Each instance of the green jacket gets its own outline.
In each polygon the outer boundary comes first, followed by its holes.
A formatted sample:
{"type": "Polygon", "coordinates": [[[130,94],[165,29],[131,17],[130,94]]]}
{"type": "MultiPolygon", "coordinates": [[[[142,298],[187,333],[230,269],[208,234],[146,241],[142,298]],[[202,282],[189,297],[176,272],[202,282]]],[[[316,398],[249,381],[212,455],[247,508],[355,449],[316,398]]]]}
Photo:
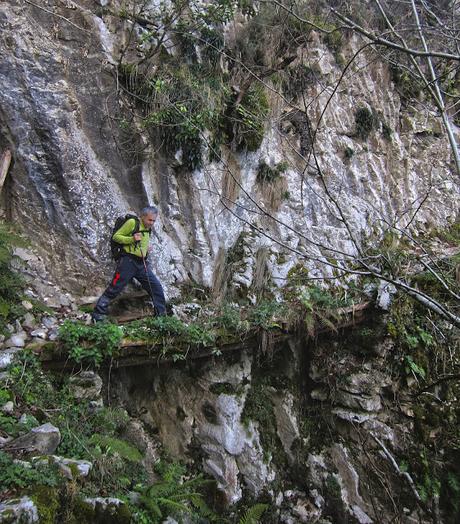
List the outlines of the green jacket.
{"type": "Polygon", "coordinates": [[[125,252],[140,257],[148,255],[148,251],[150,235],[149,230],[148,231],[140,218],[140,222],[139,227],[139,232],[142,233],[142,239],[136,245],[133,235],[136,223],[134,218],[127,220],[113,235],[113,240],[122,245],[125,252]]]}

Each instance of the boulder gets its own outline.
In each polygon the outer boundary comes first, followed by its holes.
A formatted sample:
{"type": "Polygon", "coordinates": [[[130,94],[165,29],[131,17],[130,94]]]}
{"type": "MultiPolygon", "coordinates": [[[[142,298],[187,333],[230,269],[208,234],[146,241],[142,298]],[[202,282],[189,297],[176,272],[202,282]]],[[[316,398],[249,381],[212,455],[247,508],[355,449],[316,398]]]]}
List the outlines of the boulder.
{"type": "Polygon", "coordinates": [[[11,414],[14,410],[14,403],[11,401],[7,401],[2,407],[1,405],[0,411],[5,412],[3,413],[11,414]]]}
{"type": "Polygon", "coordinates": [[[297,415],[294,411],[294,397],[290,392],[280,393],[276,393],[272,395],[273,404],[276,422],[277,433],[281,441],[284,450],[292,462],[295,460],[291,449],[293,444],[300,436],[297,418],[297,415]]]}
{"type": "Polygon", "coordinates": [[[24,317],[22,324],[23,327],[29,329],[34,329],[36,326],[37,322],[33,314],[29,312],[27,312],[24,317]]]}
{"type": "Polygon", "coordinates": [[[30,454],[51,454],[55,451],[59,444],[61,439],[59,429],[49,423],[47,423],[32,429],[32,430],[28,433],[13,440],[5,445],[4,448],[11,451],[19,451],[30,454]]]}
{"type": "Polygon", "coordinates": [[[36,457],[33,461],[34,464],[56,464],[64,476],[69,480],[83,479],[88,476],[92,468],[92,463],[88,461],[84,460],[71,459],[53,455],[45,457],[36,457]]]}
{"type": "Polygon", "coordinates": [[[75,399],[95,400],[99,400],[102,387],[102,379],[95,371],[84,371],[76,375],[75,375],[70,378],[69,385],[70,390],[75,399]]]}
{"type": "Polygon", "coordinates": [[[131,514],[129,509],[125,503],[120,499],[109,497],[95,497],[93,498],[85,498],[83,502],[88,508],[94,512],[93,522],[110,522],[114,524],[129,524],[131,521],[131,514]]]}
{"type": "Polygon", "coordinates": [[[39,517],[38,510],[33,501],[28,497],[24,496],[23,498],[8,500],[4,502],[0,502],[0,523],[5,524],[16,524],[14,523],[29,524],[39,522],[39,517]]]}
{"type": "Polygon", "coordinates": [[[46,340],[45,339],[47,338],[47,330],[43,328],[39,328],[32,331],[31,334],[32,337],[35,337],[46,340]]]}
{"type": "Polygon", "coordinates": [[[22,349],[18,348],[8,348],[10,349],[0,350],[0,370],[2,369],[6,369],[11,363],[12,362],[14,357],[18,352],[22,351],[22,349]]]}
{"type": "Polygon", "coordinates": [[[5,346],[9,348],[23,348],[25,345],[25,341],[27,337],[27,334],[23,332],[19,333],[17,333],[13,335],[5,342],[5,346]]]}

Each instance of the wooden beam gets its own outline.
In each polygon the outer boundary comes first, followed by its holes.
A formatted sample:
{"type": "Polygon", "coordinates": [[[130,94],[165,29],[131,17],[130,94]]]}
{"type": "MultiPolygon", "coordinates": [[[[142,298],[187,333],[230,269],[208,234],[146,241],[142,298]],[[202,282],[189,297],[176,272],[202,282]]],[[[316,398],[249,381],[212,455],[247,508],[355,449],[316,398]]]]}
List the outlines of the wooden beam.
{"type": "Polygon", "coordinates": [[[2,189],[11,163],[12,158],[12,154],[10,150],[8,148],[2,155],[1,159],[0,160],[0,193],[2,189]]]}

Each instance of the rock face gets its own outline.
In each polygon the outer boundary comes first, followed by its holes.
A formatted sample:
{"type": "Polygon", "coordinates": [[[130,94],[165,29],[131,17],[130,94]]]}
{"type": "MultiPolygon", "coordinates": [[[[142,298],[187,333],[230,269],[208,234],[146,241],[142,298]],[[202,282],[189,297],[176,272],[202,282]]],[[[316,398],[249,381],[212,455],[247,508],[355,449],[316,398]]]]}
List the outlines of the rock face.
{"type": "Polygon", "coordinates": [[[245,423],[242,416],[248,385],[244,385],[251,375],[251,359],[245,355],[233,365],[216,365],[209,361],[193,376],[176,369],[157,374],[154,369],[134,370],[132,374],[128,370],[120,372],[111,386],[111,392],[118,401],[126,402],[126,407],[133,413],[137,413],[147,427],[158,433],[161,441],[171,455],[177,458],[186,456],[192,448],[196,451],[196,459],[201,461],[204,470],[216,479],[219,488],[224,494],[227,505],[235,503],[242,497],[242,487],[246,488],[254,496],[258,496],[264,487],[270,484],[275,478],[274,470],[266,460],[260,441],[260,429],[257,423],[249,420],[245,423]]]}
{"type": "MultiPolygon", "coordinates": [[[[158,150],[131,134],[132,151],[144,151],[131,157],[118,147],[125,139],[120,124],[125,116],[117,91],[115,68],[121,46],[133,29],[116,14],[123,6],[114,0],[100,4],[88,1],[48,2],[47,7],[9,0],[3,7],[0,17],[2,30],[0,80],[0,150],[11,149],[14,158],[2,193],[2,211],[33,241],[34,249],[28,256],[29,271],[35,275],[35,286],[50,293],[50,303],[60,305],[65,295],[50,292],[50,284],[78,293],[93,292],[105,284],[112,267],[108,262],[108,235],[115,216],[157,201],[161,210],[155,241],[154,266],[171,296],[177,293],[177,285],[190,279],[206,286],[221,287],[228,284],[244,289],[258,280],[262,266],[281,283],[298,259],[298,254],[286,252],[267,237],[248,228],[250,223],[289,247],[319,258],[323,249],[310,244],[309,240],[350,252],[354,249],[344,226],[335,216],[316,172],[307,167],[298,152],[309,153],[295,105],[281,100],[273,101],[273,114],[259,150],[248,153],[227,150],[226,162],[211,162],[189,174],[179,176],[158,150]],[[272,166],[283,160],[289,163],[278,193],[288,195],[269,211],[278,221],[270,220],[254,204],[274,200],[255,180],[260,161],[272,166]],[[238,246],[238,265],[229,266],[229,253],[238,246]],[[222,205],[222,195],[235,201],[236,212],[222,205]],[[34,221],[33,229],[26,225],[32,216],[34,221]]],[[[369,67],[365,53],[360,54],[353,66],[355,75],[346,78],[317,130],[317,157],[330,184],[329,190],[342,207],[357,236],[369,234],[370,228],[408,213],[406,204],[429,196],[411,224],[421,230],[428,224],[442,224],[456,216],[454,195],[459,185],[450,170],[450,151],[435,114],[415,100],[403,107],[389,76],[388,66],[372,61],[369,67]],[[378,125],[368,142],[355,138],[354,129],[356,107],[368,108],[381,116],[378,125]],[[382,121],[392,132],[390,141],[382,135],[382,121]]],[[[313,123],[326,103],[323,85],[333,85],[341,71],[332,53],[314,32],[308,42],[308,54],[321,82],[305,88],[309,117],[313,123]]],[[[361,43],[350,38],[343,51],[351,55],[361,43]]],[[[238,24],[224,34],[231,46],[238,24]]],[[[309,261],[310,270],[319,271],[316,262],[309,261]]],[[[143,26],[135,24],[135,33],[143,34],[143,26]]],[[[174,162],[180,162],[180,150],[174,162]]]]}
{"type": "Polygon", "coordinates": [[[0,503],[0,522],[4,524],[12,524],[16,522],[21,522],[25,524],[29,524],[39,522],[39,517],[37,508],[32,500],[28,497],[23,497],[18,500],[12,500],[5,503],[0,503]]]}
{"type": "Polygon", "coordinates": [[[366,359],[355,351],[331,351],[329,340],[315,346],[292,340],[276,347],[271,357],[263,356],[256,349],[224,360],[193,361],[182,369],[167,367],[119,368],[111,371],[111,402],[123,404],[131,415],[139,418],[150,433],[154,433],[172,456],[181,461],[185,458],[201,465],[204,471],[215,479],[224,505],[231,506],[247,495],[269,497],[272,501],[271,523],[326,522],[347,522],[364,524],[393,522],[395,518],[426,522],[427,515],[414,503],[410,485],[394,469],[388,456],[404,456],[415,445],[409,437],[413,423],[393,409],[389,370],[386,363],[392,346],[386,341],[375,343],[374,353],[381,354],[380,358],[366,359]],[[381,490],[378,471],[385,471],[386,492],[381,490]],[[395,507],[390,497],[400,497],[395,507]]]}

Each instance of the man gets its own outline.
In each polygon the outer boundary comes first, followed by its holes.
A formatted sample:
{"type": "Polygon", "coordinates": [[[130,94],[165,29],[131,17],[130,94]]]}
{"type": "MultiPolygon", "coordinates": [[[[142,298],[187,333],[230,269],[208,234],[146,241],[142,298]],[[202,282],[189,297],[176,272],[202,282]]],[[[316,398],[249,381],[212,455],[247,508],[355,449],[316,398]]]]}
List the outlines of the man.
{"type": "Polygon", "coordinates": [[[154,206],[149,206],[142,209],[139,222],[139,231],[135,232],[137,220],[130,218],[113,234],[113,240],[123,246],[123,253],[117,264],[115,274],[110,284],[99,299],[92,314],[92,318],[94,322],[102,321],[107,314],[109,304],[134,277],[150,295],[157,315],[166,315],[165,299],[162,285],[147,264],[146,260],[150,251],[149,247],[150,231],[158,216],[158,209],[154,206]]]}

